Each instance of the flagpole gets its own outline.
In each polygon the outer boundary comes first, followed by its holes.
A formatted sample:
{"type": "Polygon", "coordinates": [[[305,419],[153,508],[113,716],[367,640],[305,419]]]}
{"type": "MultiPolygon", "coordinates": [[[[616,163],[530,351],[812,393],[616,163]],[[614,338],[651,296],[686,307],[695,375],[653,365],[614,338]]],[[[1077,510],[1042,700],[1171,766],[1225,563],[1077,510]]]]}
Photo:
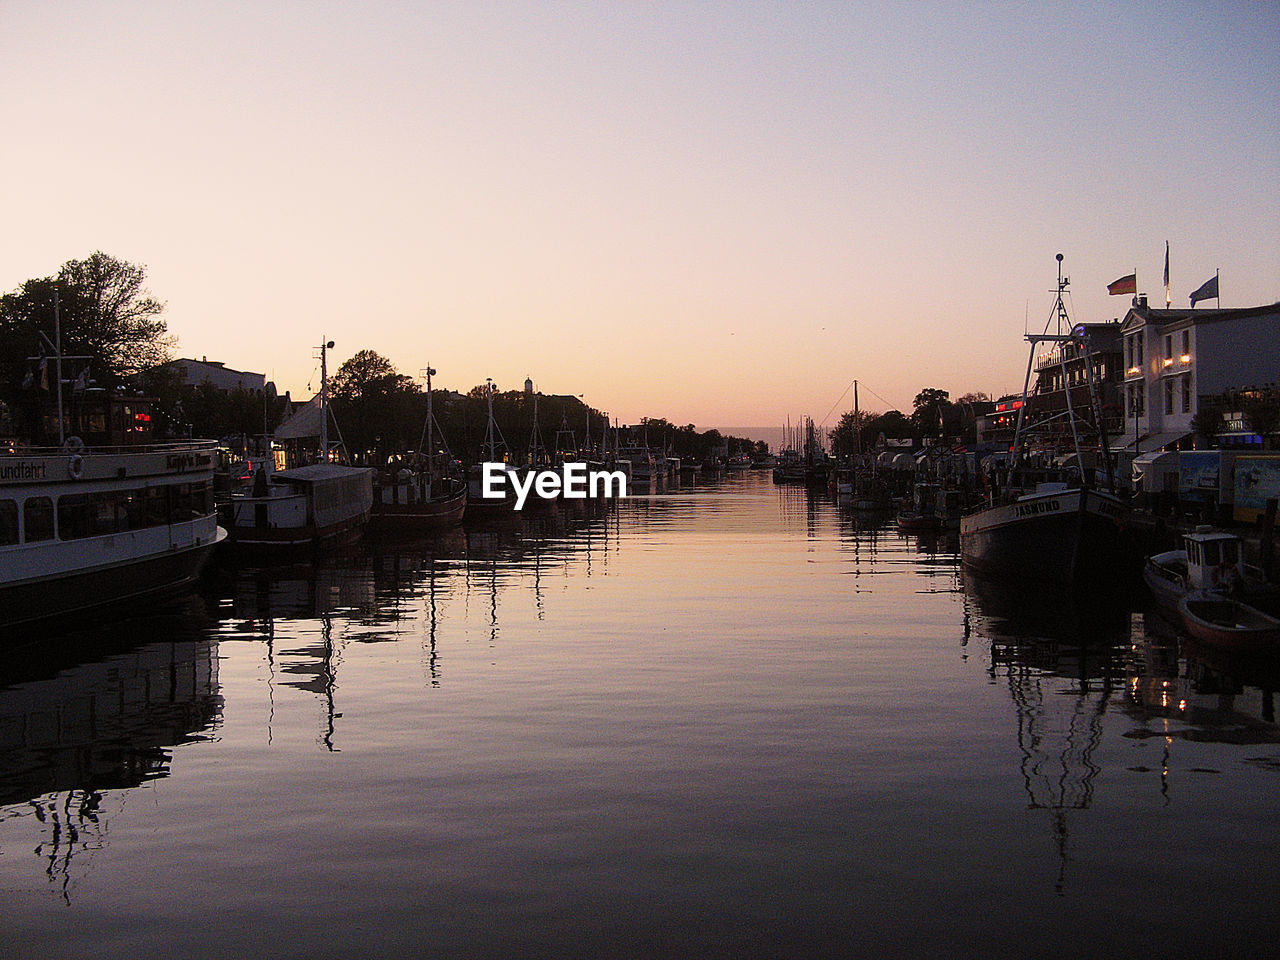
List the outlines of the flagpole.
{"type": "Polygon", "coordinates": [[[1166,309],[1171,308],[1171,303],[1169,259],[1169,241],[1166,241],[1166,253],[1164,269],[1164,281],[1166,296],[1166,309]]]}
{"type": "Polygon", "coordinates": [[[1215,299],[1217,307],[1221,309],[1220,296],[1220,268],[1215,270],[1215,299]]]}

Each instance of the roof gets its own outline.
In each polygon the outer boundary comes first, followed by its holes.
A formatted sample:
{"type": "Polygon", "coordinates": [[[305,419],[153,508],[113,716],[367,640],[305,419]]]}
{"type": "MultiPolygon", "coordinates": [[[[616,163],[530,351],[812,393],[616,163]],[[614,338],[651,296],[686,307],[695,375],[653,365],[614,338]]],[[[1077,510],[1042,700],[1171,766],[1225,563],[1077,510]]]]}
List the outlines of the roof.
{"type": "Polygon", "coordinates": [[[1189,320],[1196,324],[1216,323],[1271,314],[1276,315],[1280,320],[1280,301],[1271,304],[1244,308],[1154,308],[1140,305],[1131,307],[1123,322],[1124,328],[1136,325],[1132,320],[1144,324],[1150,323],[1161,326],[1182,323],[1189,320]]]}
{"type": "Polygon", "coordinates": [[[275,428],[274,435],[275,440],[286,440],[319,437],[322,420],[322,411],[318,394],[303,405],[287,420],[275,428]]]}
{"type": "Polygon", "coordinates": [[[278,478],[285,480],[312,482],[373,473],[372,468],[360,468],[330,463],[318,463],[286,470],[276,471],[270,475],[273,479],[278,478]]]}

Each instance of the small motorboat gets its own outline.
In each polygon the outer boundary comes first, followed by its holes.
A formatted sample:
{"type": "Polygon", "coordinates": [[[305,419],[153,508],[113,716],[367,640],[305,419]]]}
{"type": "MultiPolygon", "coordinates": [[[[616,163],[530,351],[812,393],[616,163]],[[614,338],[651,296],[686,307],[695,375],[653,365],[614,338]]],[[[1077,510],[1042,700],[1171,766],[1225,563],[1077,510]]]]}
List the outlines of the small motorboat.
{"type": "Polygon", "coordinates": [[[1280,586],[1267,582],[1262,569],[1245,563],[1243,545],[1239,536],[1202,526],[1183,536],[1183,548],[1156,554],[1147,559],[1143,572],[1143,579],[1157,603],[1168,615],[1179,617],[1178,603],[1185,596],[1195,593],[1239,600],[1249,603],[1266,605],[1280,598],[1280,586]]]}
{"type": "Polygon", "coordinates": [[[1261,653],[1280,649],[1280,620],[1240,601],[1206,593],[1195,592],[1185,595],[1177,604],[1183,626],[1192,636],[1208,644],[1239,653],[1261,653]]]}

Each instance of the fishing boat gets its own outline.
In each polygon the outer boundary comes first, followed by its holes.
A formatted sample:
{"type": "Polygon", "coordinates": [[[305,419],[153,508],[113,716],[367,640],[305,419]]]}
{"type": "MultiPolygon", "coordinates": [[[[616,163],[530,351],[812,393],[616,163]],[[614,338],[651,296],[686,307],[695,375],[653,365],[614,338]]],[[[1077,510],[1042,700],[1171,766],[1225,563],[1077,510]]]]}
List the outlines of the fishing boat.
{"type": "Polygon", "coordinates": [[[666,476],[660,473],[657,459],[651,449],[642,445],[629,445],[617,448],[616,455],[619,461],[627,461],[630,465],[629,476],[633,482],[639,485],[644,485],[666,476]]]}
{"type": "Polygon", "coordinates": [[[0,446],[0,623],[6,627],[25,626],[131,605],[183,591],[197,580],[215,545],[226,536],[218,527],[212,494],[217,445],[215,441],[154,442],[150,400],[90,389],[82,392],[64,412],[60,352],[55,358],[58,368],[57,428],[52,437],[36,437],[36,444],[0,446]]]}
{"type": "Polygon", "coordinates": [[[435,371],[428,365],[426,373],[427,411],[419,454],[404,464],[391,466],[375,477],[370,521],[372,526],[384,532],[415,533],[441,529],[460,523],[466,510],[468,490],[466,480],[453,469],[454,461],[447,451],[437,451],[436,444],[431,378],[435,371]]]}
{"type": "Polygon", "coordinates": [[[373,470],[340,464],[332,460],[328,437],[327,372],[326,356],[333,343],[329,341],[319,346],[321,365],[319,462],[271,472],[259,468],[249,491],[229,497],[220,505],[220,517],[228,533],[228,545],[246,551],[275,554],[332,546],[358,539],[369,521],[373,501],[372,482],[373,470]]]}
{"type": "Polygon", "coordinates": [[[911,505],[899,512],[896,521],[900,530],[918,532],[939,530],[941,524],[935,508],[941,487],[935,483],[918,483],[914,485],[911,505]]]}
{"type": "Polygon", "coordinates": [[[1193,591],[1180,599],[1178,609],[1183,627],[1194,637],[1208,644],[1237,653],[1261,653],[1280,650],[1280,620],[1238,600],[1193,591]]]}
{"type": "Polygon", "coordinates": [[[1262,569],[1245,563],[1242,540],[1238,535],[1202,526],[1183,535],[1183,547],[1149,556],[1144,566],[1143,579],[1160,610],[1176,619],[1179,614],[1178,605],[1182,598],[1192,593],[1211,594],[1256,604],[1280,600],[1280,586],[1268,583],[1262,569]]]}
{"type": "MultiPolygon", "coordinates": [[[[1081,415],[1076,411],[1065,373],[1067,345],[1079,346],[1087,359],[1089,346],[1083,330],[1073,329],[1065,308],[1064,293],[1070,281],[1062,275],[1062,255],[1058,253],[1058,281],[1054,317],[1057,333],[1027,334],[1031,350],[1013,446],[1014,467],[999,492],[984,505],[960,519],[960,543],[963,562],[982,572],[1040,581],[1067,589],[1084,581],[1113,577],[1127,555],[1123,526],[1128,516],[1128,504],[1114,492],[1112,469],[1102,471],[1113,488],[1107,492],[1091,485],[1082,469],[1051,469],[1054,451],[1042,450],[1038,455],[1047,462],[1036,469],[1031,444],[1042,429],[1070,435],[1078,465],[1085,462],[1081,454],[1081,415]],[[1027,424],[1027,399],[1033,362],[1041,343],[1053,343],[1064,370],[1065,417],[1067,430],[1063,430],[1060,417],[1052,417],[1034,425],[1027,424]]],[[[1083,364],[1104,464],[1109,464],[1110,459],[1093,377],[1093,363],[1083,364]]]]}
{"type": "MultiPolygon", "coordinates": [[[[514,511],[517,500],[516,493],[511,484],[504,480],[496,496],[486,496],[485,471],[485,462],[471,464],[467,471],[467,519],[490,518],[514,511]]],[[[493,385],[491,379],[486,381],[487,424],[483,450],[487,463],[504,464],[507,456],[506,443],[497,425],[493,409],[493,385]],[[498,451],[500,447],[505,451],[500,458],[498,451]]]]}

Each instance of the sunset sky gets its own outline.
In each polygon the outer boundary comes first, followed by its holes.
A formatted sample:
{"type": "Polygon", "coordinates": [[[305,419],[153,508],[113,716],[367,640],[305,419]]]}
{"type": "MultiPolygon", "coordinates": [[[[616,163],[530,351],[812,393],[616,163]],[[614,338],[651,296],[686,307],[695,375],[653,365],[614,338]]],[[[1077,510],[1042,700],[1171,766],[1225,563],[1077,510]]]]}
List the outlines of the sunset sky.
{"type": "Polygon", "coordinates": [[[1170,242],[1173,305],[1220,269],[1223,307],[1280,301],[1280,3],[536,2],[88,2],[0,0],[0,177],[5,199],[0,245],[0,291],[98,250],[144,266],[182,354],[264,373],[297,396],[319,386],[315,345],[332,338],[331,370],[359,349],[373,349],[413,376],[430,361],[439,385],[465,390],[489,377],[506,390],[532,377],[542,392],[577,394],[626,423],[651,415],[707,428],[838,417],[856,377],[863,408],[907,410],[920,388],[999,393],[1020,389],[1026,362],[1025,327],[1042,328],[1053,301],[1056,253],[1064,253],[1077,322],[1122,317],[1130,298],[1106,296],[1107,283],[1137,269],[1139,289],[1163,305],[1164,243],[1170,242]]]}

